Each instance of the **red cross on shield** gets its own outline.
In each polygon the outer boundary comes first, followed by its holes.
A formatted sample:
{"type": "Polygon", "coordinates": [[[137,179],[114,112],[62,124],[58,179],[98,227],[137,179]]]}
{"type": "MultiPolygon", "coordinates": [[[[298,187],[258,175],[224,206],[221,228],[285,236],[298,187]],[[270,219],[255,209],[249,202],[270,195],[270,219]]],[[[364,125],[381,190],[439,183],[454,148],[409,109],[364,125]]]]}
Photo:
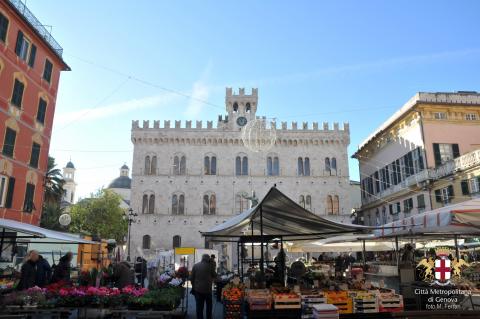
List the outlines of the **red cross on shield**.
{"type": "Polygon", "coordinates": [[[443,282],[450,279],[451,275],[451,263],[450,259],[447,258],[442,256],[440,259],[436,259],[435,262],[435,278],[438,280],[443,282]]]}

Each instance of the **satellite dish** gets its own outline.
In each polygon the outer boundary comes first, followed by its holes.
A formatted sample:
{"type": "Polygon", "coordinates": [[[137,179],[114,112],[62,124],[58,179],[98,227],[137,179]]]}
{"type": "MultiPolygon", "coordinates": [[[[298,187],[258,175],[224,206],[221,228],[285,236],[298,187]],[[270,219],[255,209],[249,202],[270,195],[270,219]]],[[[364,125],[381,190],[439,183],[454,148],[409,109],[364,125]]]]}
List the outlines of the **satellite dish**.
{"type": "Polygon", "coordinates": [[[65,213],[66,214],[62,214],[59,218],[59,223],[63,226],[68,226],[71,222],[71,217],[70,215],[65,213]]]}
{"type": "Polygon", "coordinates": [[[272,148],[275,143],[276,139],[276,131],[275,126],[272,122],[268,126],[266,119],[255,119],[243,127],[241,132],[242,136],[242,140],[245,147],[254,152],[263,152],[267,151],[272,148]]]}

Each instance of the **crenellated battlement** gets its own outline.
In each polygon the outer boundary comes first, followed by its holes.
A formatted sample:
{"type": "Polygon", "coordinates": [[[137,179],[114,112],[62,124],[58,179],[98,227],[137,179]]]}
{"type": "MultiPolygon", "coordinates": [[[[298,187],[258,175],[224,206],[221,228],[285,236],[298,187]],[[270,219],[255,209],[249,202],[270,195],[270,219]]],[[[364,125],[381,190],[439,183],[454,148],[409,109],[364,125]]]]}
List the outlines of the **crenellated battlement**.
{"type": "MultiPolygon", "coordinates": [[[[167,120],[163,121],[163,125],[161,125],[161,121],[157,120],[153,120],[153,126],[151,125],[149,120],[143,120],[142,126],[140,126],[140,120],[132,120],[132,130],[156,130],[154,129],[164,130],[224,130],[221,125],[223,123],[228,122],[228,116],[224,117],[220,115],[216,126],[215,127],[213,121],[207,121],[205,126],[203,121],[195,121],[195,127],[191,120],[184,121],[178,120],[173,121],[167,120]]],[[[299,123],[295,121],[289,122],[283,121],[279,123],[275,121],[270,121],[271,127],[274,127],[278,131],[284,131],[299,132],[303,131],[312,132],[350,132],[349,123],[345,122],[341,128],[338,122],[331,123],[325,122],[321,123],[321,127],[318,122],[303,122],[299,123]]],[[[257,117],[257,119],[262,119],[267,121],[266,117],[257,117]]]]}
{"type": "Polygon", "coordinates": [[[238,93],[238,94],[235,93],[231,87],[227,87],[226,90],[226,98],[233,97],[258,97],[258,88],[252,88],[251,90],[251,94],[245,94],[245,88],[239,88],[238,93]]]}

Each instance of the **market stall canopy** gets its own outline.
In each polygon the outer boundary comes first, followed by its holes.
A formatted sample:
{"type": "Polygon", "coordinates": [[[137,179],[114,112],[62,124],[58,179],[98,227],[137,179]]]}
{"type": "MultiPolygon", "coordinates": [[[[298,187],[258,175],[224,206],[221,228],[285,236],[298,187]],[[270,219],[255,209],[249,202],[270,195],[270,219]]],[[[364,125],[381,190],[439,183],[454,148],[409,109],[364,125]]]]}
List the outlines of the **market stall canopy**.
{"type": "Polygon", "coordinates": [[[480,235],[480,198],[477,198],[457,204],[447,206],[430,211],[424,213],[401,219],[397,221],[380,226],[374,232],[377,237],[420,235],[480,235]]]}
{"type": "Polygon", "coordinates": [[[18,232],[24,234],[30,235],[31,239],[38,238],[48,238],[61,241],[73,243],[88,244],[101,244],[100,242],[82,239],[78,235],[67,233],[55,231],[47,229],[33,225],[12,220],[0,218],[0,236],[2,236],[3,230],[7,231],[11,231],[18,232]]]}
{"type": "MultiPolygon", "coordinates": [[[[294,252],[314,253],[329,252],[358,252],[363,251],[363,240],[365,240],[365,249],[368,251],[388,251],[395,250],[395,242],[386,240],[374,240],[375,236],[372,234],[362,234],[358,235],[341,235],[319,240],[304,242],[296,242],[293,246],[289,248],[289,251],[294,252]]],[[[399,244],[402,245],[407,242],[399,244]]]]}
{"type": "Polygon", "coordinates": [[[371,228],[358,225],[337,223],[318,216],[305,209],[289,198],[275,187],[272,187],[258,205],[234,217],[202,234],[206,237],[228,238],[239,237],[251,234],[252,226],[253,226],[255,236],[260,234],[261,224],[262,221],[263,235],[283,237],[287,237],[290,240],[310,238],[326,238],[341,234],[364,233],[370,233],[371,228]],[[247,227],[250,227],[248,233],[245,233],[247,227]]]}

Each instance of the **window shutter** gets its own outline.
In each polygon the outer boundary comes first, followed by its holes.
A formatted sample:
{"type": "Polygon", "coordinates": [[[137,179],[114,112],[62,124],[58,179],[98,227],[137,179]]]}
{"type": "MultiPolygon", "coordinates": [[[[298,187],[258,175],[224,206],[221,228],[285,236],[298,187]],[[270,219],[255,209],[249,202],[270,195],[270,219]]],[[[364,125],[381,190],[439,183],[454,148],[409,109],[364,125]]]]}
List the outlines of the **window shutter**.
{"type": "Polygon", "coordinates": [[[462,180],[461,183],[462,195],[469,195],[469,193],[468,180],[462,180]]]}
{"type": "Polygon", "coordinates": [[[7,195],[6,193],[5,207],[7,208],[11,208],[12,206],[14,192],[15,182],[15,178],[13,177],[9,177],[7,195]]]}
{"type": "Polygon", "coordinates": [[[452,149],[453,157],[456,158],[460,156],[459,147],[459,145],[457,144],[452,144],[452,149]]]}
{"type": "Polygon", "coordinates": [[[5,42],[6,38],[9,21],[8,20],[5,16],[0,13],[0,41],[5,42]]]}
{"type": "Polygon", "coordinates": [[[435,163],[435,166],[440,166],[442,163],[440,151],[439,144],[437,143],[433,143],[433,147],[435,163]]]}
{"type": "Polygon", "coordinates": [[[28,63],[29,66],[33,68],[34,67],[36,54],[37,49],[35,45],[33,44],[32,44],[29,58],[28,63]]]}
{"type": "Polygon", "coordinates": [[[453,185],[449,185],[447,189],[448,189],[448,194],[449,198],[453,198],[454,196],[454,192],[453,185]]]}
{"type": "Polygon", "coordinates": [[[435,191],[435,198],[437,203],[441,203],[442,202],[442,198],[441,191],[440,189],[436,190],[435,191]]]}
{"type": "Polygon", "coordinates": [[[19,30],[18,33],[17,39],[16,41],[15,52],[17,55],[18,57],[20,54],[21,48],[23,41],[24,36],[22,31],[19,30]]]}

